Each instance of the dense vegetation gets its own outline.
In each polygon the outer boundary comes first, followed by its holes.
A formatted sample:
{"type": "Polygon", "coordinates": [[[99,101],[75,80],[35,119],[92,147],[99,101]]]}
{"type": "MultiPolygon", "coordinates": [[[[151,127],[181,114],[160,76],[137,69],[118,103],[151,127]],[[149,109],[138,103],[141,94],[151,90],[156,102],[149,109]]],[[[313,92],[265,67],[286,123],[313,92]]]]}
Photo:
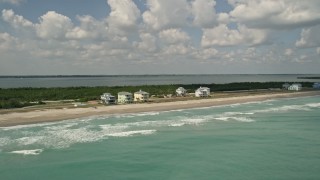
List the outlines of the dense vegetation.
{"type": "Polygon", "coordinates": [[[298,79],[320,79],[320,77],[298,77],[298,79]]]}
{"type": "MultiPolygon", "coordinates": [[[[57,88],[20,88],[0,89],[0,108],[8,108],[21,107],[31,105],[30,102],[37,102],[41,104],[41,101],[52,100],[59,100],[76,99],[80,101],[96,100],[99,99],[101,94],[108,92],[114,95],[117,95],[117,93],[122,91],[135,92],[141,89],[142,90],[148,92],[152,95],[175,94],[176,89],[181,86],[188,90],[188,92],[194,92],[198,87],[199,89],[200,84],[193,84],[189,85],[155,85],[133,86],[100,87],[79,87],[57,88]]],[[[208,87],[213,91],[222,91],[245,90],[263,89],[274,88],[281,88],[283,83],[284,82],[266,82],[262,83],[258,82],[247,82],[245,83],[214,84],[201,85],[208,87]]],[[[307,82],[302,83],[303,87],[312,87],[313,83],[307,82]]]]}

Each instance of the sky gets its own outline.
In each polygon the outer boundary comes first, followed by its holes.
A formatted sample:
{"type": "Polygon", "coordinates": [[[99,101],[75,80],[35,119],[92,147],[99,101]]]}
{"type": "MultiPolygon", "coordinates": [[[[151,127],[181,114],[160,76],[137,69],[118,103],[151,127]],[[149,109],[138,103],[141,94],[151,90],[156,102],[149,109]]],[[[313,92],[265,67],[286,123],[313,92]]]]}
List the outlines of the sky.
{"type": "Polygon", "coordinates": [[[314,0],[93,0],[0,0],[0,75],[95,75],[166,74],[289,74],[320,73],[320,0],[314,0]]]}

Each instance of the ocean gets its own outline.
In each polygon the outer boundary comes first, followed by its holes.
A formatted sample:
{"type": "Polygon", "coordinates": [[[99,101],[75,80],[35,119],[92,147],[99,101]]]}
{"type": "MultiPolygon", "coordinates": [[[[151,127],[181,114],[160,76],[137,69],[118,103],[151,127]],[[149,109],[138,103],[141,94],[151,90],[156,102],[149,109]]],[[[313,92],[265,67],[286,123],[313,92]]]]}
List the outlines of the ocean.
{"type": "Polygon", "coordinates": [[[11,180],[22,179],[27,180],[44,179],[48,180],[75,179],[79,180],[96,179],[162,179],[186,179],[246,179],[320,179],[320,96],[270,100],[213,107],[157,112],[97,116],[48,123],[0,128],[0,174],[2,180],[11,180]]]}
{"type": "Polygon", "coordinates": [[[314,74],[214,74],[198,75],[193,75],[121,75],[99,76],[51,76],[33,77],[15,76],[17,77],[0,76],[0,88],[9,88],[32,87],[59,87],[96,86],[121,86],[144,85],[156,85],[179,84],[211,84],[213,83],[220,84],[238,82],[319,82],[319,79],[298,79],[298,77],[320,77],[320,75],[314,74]]]}

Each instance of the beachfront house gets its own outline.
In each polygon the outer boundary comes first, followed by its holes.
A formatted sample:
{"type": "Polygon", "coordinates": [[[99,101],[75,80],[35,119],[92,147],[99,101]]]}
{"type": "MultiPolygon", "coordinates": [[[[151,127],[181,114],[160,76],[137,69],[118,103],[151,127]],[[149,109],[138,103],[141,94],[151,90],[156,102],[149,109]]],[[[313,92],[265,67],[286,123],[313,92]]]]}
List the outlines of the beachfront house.
{"type": "Polygon", "coordinates": [[[210,96],[210,88],[206,87],[202,87],[198,88],[195,92],[195,96],[198,97],[206,97],[210,96]]]}
{"type": "Polygon", "coordinates": [[[118,103],[121,104],[132,103],[133,101],[132,93],[126,92],[119,92],[118,95],[118,103]]]}
{"type": "Polygon", "coordinates": [[[178,87],[180,88],[176,89],[176,95],[179,96],[185,96],[187,92],[187,90],[182,87],[178,87]]]}
{"type": "Polygon", "coordinates": [[[148,93],[144,91],[140,90],[134,93],[134,101],[139,102],[144,102],[148,101],[149,97],[149,93],[148,93]]]}
{"type": "Polygon", "coordinates": [[[320,89],[320,83],[318,82],[317,82],[313,84],[313,88],[316,89],[320,89]]]}
{"type": "Polygon", "coordinates": [[[302,89],[302,85],[299,83],[295,83],[291,85],[288,87],[288,90],[293,91],[300,91],[302,89]]]}
{"type": "Polygon", "coordinates": [[[282,89],[288,90],[288,89],[290,86],[290,84],[288,83],[286,83],[282,85],[282,89]]]}
{"type": "Polygon", "coordinates": [[[100,96],[100,98],[102,102],[102,103],[109,104],[115,104],[116,103],[116,99],[115,96],[114,96],[109,93],[104,93],[104,94],[100,96]]]}

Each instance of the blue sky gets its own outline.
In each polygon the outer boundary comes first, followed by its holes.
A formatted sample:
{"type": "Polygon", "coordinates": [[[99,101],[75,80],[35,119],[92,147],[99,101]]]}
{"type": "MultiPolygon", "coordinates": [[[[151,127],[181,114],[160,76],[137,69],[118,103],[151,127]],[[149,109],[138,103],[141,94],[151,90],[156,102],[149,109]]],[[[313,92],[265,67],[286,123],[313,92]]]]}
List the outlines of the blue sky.
{"type": "Polygon", "coordinates": [[[278,73],[282,74],[319,73],[320,61],[320,1],[314,0],[192,0],[100,0],[93,1],[81,0],[57,0],[53,1],[19,0],[0,0],[0,75],[93,74],[238,74],[267,74],[278,73]]]}

